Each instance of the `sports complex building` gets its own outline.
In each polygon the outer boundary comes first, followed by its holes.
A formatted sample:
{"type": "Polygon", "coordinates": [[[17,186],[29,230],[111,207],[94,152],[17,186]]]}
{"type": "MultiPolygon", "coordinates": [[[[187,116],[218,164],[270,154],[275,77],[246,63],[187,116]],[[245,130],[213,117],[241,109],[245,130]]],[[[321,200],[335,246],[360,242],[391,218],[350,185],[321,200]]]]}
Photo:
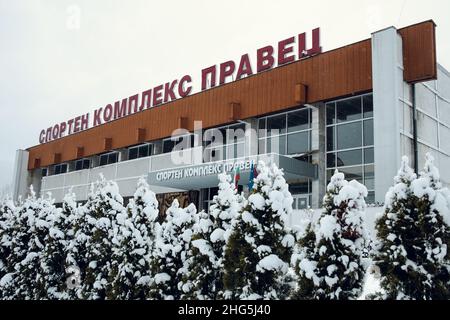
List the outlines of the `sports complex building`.
{"type": "Polygon", "coordinates": [[[251,70],[248,55],[243,55],[239,63],[229,62],[202,71],[202,91],[191,95],[189,85],[192,80],[188,75],[182,78],[177,89],[179,98],[172,91],[178,82],[156,87],[143,93],[96,110],[92,128],[87,125],[89,114],[41,131],[40,144],[17,152],[14,176],[14,198],[25,197],[31,184],[41,195],[50,191],[58,203],[71,188],[79,201],[86,201],[90,184],[98,180],[100,174],[117,182],[124,197],[132,197],[139,177],[145,176],[163,207],[177,197],[183,202],[194,202],[202,209],[207,209],[208,203],[217,192],[217,174],[226,169],[232,176],[238,167],[240,172],[239,188],[246,191],[251,164],[262,160],[275,163],[283,169],[295,200],[293,208],[319,207],[329,180],[336,168],[345,173],[347,179],[355,179],[368,186],[368,203],[383,203],[385,194],[392,183],[403,155],[408,155],[414,168],[422,168],[426,152],[434,154],[444,184],[450,185],[450,73],[437,63],[435,35],[438,29],[432,20],[399,29],[392,27],[373,33],[369,39],[322,53],[318,29],[314,30],[311,49],[307,48],[304,34],[258,50],[257,70],[251,70]],[[138,108],[138,97],[143,100],[138,108]],[[224,139],[211,138],[218,135],[224,139]]]}

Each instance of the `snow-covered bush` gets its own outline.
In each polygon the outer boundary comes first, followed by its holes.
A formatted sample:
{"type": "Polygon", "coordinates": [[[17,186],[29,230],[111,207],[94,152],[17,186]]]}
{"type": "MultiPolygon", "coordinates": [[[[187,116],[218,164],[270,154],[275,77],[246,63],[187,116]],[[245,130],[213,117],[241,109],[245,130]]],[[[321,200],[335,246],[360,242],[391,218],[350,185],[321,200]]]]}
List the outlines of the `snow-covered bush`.
{"type": "Polygon", "coordinates": [[[138,182],[138,186],[133,198],[130,201],[125,211],[117,214],[117,233],[118,241],[115,246],[113,252],[113,260],[118,261],[117,265],[113,266],[111,277],[112,280],[111,289],[108,295],[109,299],[145,299],[152,279],[150,271],[150,257],[154,246],[155,230],[155,224],[158,217],[158,204],[155,194],[149,190],[149,186],[142,177],[138,182]]]}
{"type": "Polygon", "coordinates": [[[85,299],[104,299],[111,288],[111,270],[118,263],[113,258],[113,248],[118,242],[118,237],[117,216],[121,215],[125,209],[123,206],[123,198],[120,196],[118,187],[116,183],[112,181],[106,181],[102,175],[101,180],[96,183],[96,188],[92,187],[88,199],[81,212],[82,216],[77,218],[75,230],[75,239],[71,254],[76,260],[77,265],[80,269],[81,273],[81,287],[79,293],[79,297],[85,299]]]}
{"type": "Polygon", "coordinates": [[[186,272],[186,255],[189,248],[193,233],[192,228],[195,222],[195,216],[197,212],[196,206],[192,204],[185,208],[180,208],[178,200],[176,198],[166,213],[166,221],[156,224],[156,234],[155,243],[150,262],[153,278],[150,285],[149,298],[154,299],[175,300],[179,300],[183,291],[181,279],[186,272]]]}
{"type": "Polygon", "coordinates": [[[293,200],[281,170],[273,164],[269,167],[261,161],[258,165],[258,175],[254,181],[254,189],[248,198],[248,202],[238,217],[233,223],[232,232],[228,239],[225,252],[224,265],[225,271],[224,280],[225,292],[224,297],[234,299],[283,299],[287,297],[290,289],[288,278],[289,263],[295,238],[285,226],[285,218],[291,213],[293,200]]]}
{"type": "Polygon", "coordinates": [[[10,272],[6,280],[2,279],[2,288],[7,299],[40,299],[46,297],[45,284],[45,269],[42,268],[41,264],[46,237],[51,226],[51,220],[54,214],[58,214],[60,210],[55,208],[49,194],[46,198],[37,198],[32,186],[30,189],[30,195],[18,209],[11,235],[11,254],[9,258],[10,272]]]}
{"type": "Polygon", "coordinates": [[[54,299],[68,299],[70,296],[66,286],[66,280],[67,276],[66,269],[66,264],[67,250],[73,238],[73,230],[72,226],[73,220],[76,215],[77,207],[74,194],[70,192],[63,198],[62,209],[55,209],[46,217],[49,224],[48,232],[44,239],[44,246],[40,266],[44,279],[43,298],[54,299]]]}
{"type": "Polygon", "coordinates": [[[450,255],[448,249],[450,245],[450,231],[448,223],[449,215],[449,202],[448,191],[442,188],[439,179],[439,173],[433,162],[432,156],[427,154],[425,167],[418,179],[408,164],[408,159],[404,156],[398,175],[394,178],[395,184],[386,195],[385,213],[377,222],[376,226],[378,239],[373,257],[374,264],[381,270],[381,287],[384,291],[377,294],[374,298],[414,300],[443,299],[450,299],[449,285],[450,255]]]}
{"type": "Polygon", "coordinates": [[[0,204],[0,299],[3,299],[4,295],[3,287],[2,283],[7,283],[11,277],[10,271],[12,267],[10,262],[10,258],[12,246],[12,233],[14,224],[15,214],[16,209],[13,202],[8,199],[4,199],[0,204]]]}
{"type": "Polygon", "coordinates": [[[194,235],[192,239],[191,246],[187,254],[186,267],[186,273],[183,277],[182,286],[183,292],[182,299],[217,299],[223,295],[223,260],[226,241],[231,231],[231,226],[232,220],[236,218],[244,203],[244,197],[238,194],[234,184],[231,181],[231,177],[225,173],[219,174],[219,188],[218,193],[213,199],[210,209],[210,215],[203,212],[198,214],[197,221],[193,228],[194,235]]]}
{"type": "Polygon", "coordinates": [[[298,278],[298,285],[296,291],[293,295],[293,299],[303,299],[337,300],[356,299],[362,291],[365,268],[362,258],[363,252],[367,237],[363,228],[362,216],[366,206],[364,199],[367,195],[367,189],[361,184],[356,181],[347,182],[343,173],[336,172],[327,188],[323,203],[325,210],[317,223],[310,223],[305,232],[300,238],[292,258],[292,263],[298,278]]]}

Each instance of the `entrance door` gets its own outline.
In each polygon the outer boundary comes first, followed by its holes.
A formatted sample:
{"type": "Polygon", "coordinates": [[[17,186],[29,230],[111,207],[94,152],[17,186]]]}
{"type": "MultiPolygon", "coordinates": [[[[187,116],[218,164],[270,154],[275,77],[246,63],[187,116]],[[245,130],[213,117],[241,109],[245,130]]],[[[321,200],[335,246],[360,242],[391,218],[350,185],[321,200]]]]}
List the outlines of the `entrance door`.
{"type": "Polygon", "coordinates": [[[306,209],[311,206],[310,205],[309,200],[309,196],[305,195],[304,196],[300,195],[296,196],[293,196],[294,200],[293,209],[299,210],[306,209]]]}

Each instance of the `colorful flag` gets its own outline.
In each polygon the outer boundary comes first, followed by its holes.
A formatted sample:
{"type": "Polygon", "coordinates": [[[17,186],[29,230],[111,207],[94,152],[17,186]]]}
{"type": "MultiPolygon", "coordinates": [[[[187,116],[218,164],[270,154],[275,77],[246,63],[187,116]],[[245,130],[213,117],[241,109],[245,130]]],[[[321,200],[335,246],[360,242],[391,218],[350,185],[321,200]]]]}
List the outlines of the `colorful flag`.
{"type": "Polygon", "coordinates": [[[234,181],[236,189],[238,189],[238,183],[240,179],[240,169],[238,165],[235,170],[235,174],[234,181]]]}

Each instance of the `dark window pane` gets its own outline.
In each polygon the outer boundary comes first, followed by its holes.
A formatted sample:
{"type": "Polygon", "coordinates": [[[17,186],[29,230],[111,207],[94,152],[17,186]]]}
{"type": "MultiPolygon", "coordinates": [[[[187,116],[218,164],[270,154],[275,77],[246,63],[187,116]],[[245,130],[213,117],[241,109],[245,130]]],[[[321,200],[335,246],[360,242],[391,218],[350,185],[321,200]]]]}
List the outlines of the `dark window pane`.
{"type": "Polygon", "coordinates": [[[303,109],[305,110],[295,111],[297,112],[288,113],[288,132],[293,132],[298,131],[305,130],[310,128],[310,123],[309,116],[310,110],[308,109],[303,109]]]}
{"type": "Polygon", "coordinates": [[[348,181],[355,180],[361,183],[363,183],[363,168],[361,167],[352,167],[350,168],[344,168],[340,169],[340,172],[344,173],[345,177],[346,180],[348,181]]]}
{"type": "Polygon", "coordinates": [[[374,135],[373,120],[366,120],[368,121],[364,121],[364,146],[369,146],[374,145],[374,135]]]}
{"type": "Polygon", "coordinates": [[[171,140],[166,140],[164,141],[163,142],[163,153],[168,153],[172,152],[174,145],[175,147],[175,142],[171,140]]]}
{"type": "Polygon", "coordinates": [[[328,125],[337,123],[336,122],[335,119],[335,103],[331,103],[326,105],[326,111],[327,123],[328,125]]]}
{"type": "Polygon", "coordinates": [[[103,155],[101,156],[100,157],[100,166],[106,165],[108,160],[108,156],[107,155],[103,155]]]}
{"type": "Polygon", "coordinates": [[[368,149],[364,149],[364,163],[367,164],[374,163],[374,148],[366,148],[368,149]]]}
{"type": "Polygon", "coordinates": [[[42,177],[47,176],[47,168],[43,168],[45,169],[42,169],[42,176],[44,176],[42,177]]]}
{"type": "Polygon", "coordinates": [[[67,164],[63,164],[62,167],[62,173],[67,173],[67,164]]]}
{"type": "Polygon", "coordinates": [[[149,147],[150,146],[147,145],[139,147],[139,154],[138,156],[139,158],[146,157],[149,155],[149,147]]]}
{"type": "Polygon", "coordinates": [[[343,122],[356,120],[361,119],[362,115],[362,107],[361,98],[359,97],[360,98],[355,98],[337,102],[337,116],[338,122],[343,122]]]}
{"type": "Polygon", "coordinates": [[[363,106],[364,118],[368,118],[373,117],[373,97],[372,95],[368,95],[363,97],[363,106]]]}
{"type": "Polygon", "coordinates": [[[77,171],[82,170],[83,166],[83,162],[82,160],[78,160],[77,162],[76,160],[75,166],[75,170],[77,171]]]}
{"type": "Polygon", "coordinates": [[[54,173],[55,175],[60,174],[60,166],[55,166],[54,173]]]}
{"type": "Polygon", "coordinates": [[[303,194],[309,194],[309,184],[308,182],[304,182],[304,183],[293,184],[289,185],[289,189],[290,193],[294,195],[303,194]]]}
{"type": "Polygon", "coordinates": [[[347,166],[358,165],[362,164],[362,151],[363,150],[360,149],[356,150],[342,152],[337,153],[337,165],[338,167],[347,166]]]}
{"type": "Polygon", "coordinates": [[[332,151],[336,150],[335,148],[335,144],[334,139],[336,127],[328,127],[327,130],[327,134],[326,138],[327,144],[327,151],[332,151]]]}
{"type": "Polygon", "coordinates": [[[109,164],[116,163],[118,159],[118,154],[116,153],[111,153],[113,154],[109,154],[108,163],[109,164]]]}
{"type": "Polygon", "coordinates": [[[286,132],[286,116],[287,115],[283,114],[281,115],[267,118],[268,135],[272,135],[272,129],[277,131],[273,133],[274,135],[279,134],[281,134],[286,132]]]}
{"type": "Polygon", "coordinates": [[[364,179],[365,179],[364,183],[368,190],[373,190],[375,189],[374,180],[374,165],[368,165],[370,166],[365,166],[364,171],[365,176],[364,179]]]}
{"type": "Polygon", "coordinates": [[[362,146],[362,122],[356,122],[349,124],[345,124],[337,126],[337,146],[339,150],[360,147],[362,146]]]}
{"type": "Polygon", "coordinates": [[[83,161],[83,169],[89,169],[90,167],[90,161],[91,160],[87,159],[83,161]]]}
{"type": "Polygon", "coordinates": [[[286,152],[286,136],[282,135],[284,136],[279,136],[267,139],[267,147],[268,153],[276,153],[284,155],[286,152]]]}
{"type": "Polygon", "coordinates": [[[327,155],[327,167],[330,168],[336,167],[336,154],[334,153],[330,153],[328,154],[327,155]]]}
{"type": "Polygon", "coordinates": [[[137,158],[138,156],[138,148],[134,147],[136,148],[133,148],[129,149],[129,160],[132,160],[137,158]]]}
{"type": "Polygon", "coordinates": [[[309,149],[309,132],[302,132],[300,133],[289,134],[287,137],[288,141],[288,154],[299,154],[307,152],[309,149]]]}

